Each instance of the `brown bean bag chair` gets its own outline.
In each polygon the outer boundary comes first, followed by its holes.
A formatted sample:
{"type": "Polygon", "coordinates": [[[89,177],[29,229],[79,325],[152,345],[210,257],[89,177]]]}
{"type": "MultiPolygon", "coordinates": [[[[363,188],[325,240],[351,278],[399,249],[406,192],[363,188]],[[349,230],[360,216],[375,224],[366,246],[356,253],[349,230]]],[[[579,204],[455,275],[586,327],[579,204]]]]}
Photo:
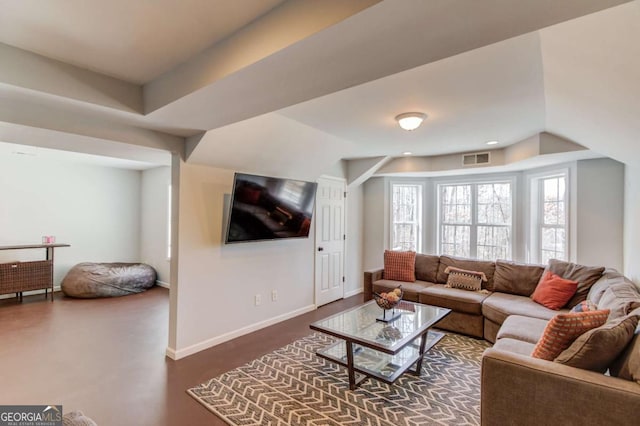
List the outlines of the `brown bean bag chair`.
{"type": "Polygon", "coordinates": [[[61,286],[65,295],[78,298],[118,297],[142,292],[155,285],[156,277],[156,271],[151,266],[140,263],[80,263],[71,268],[63,280],[61,286]]]}

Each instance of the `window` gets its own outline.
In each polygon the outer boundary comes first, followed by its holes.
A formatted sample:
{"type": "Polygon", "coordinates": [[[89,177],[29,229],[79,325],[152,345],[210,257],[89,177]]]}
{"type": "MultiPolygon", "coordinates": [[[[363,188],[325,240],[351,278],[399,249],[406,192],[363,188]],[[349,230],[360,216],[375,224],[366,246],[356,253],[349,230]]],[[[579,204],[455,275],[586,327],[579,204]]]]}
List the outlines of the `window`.
{"type": "Polygon", "coordinates": [[[541,263],[547,263],[549,259],[554,259],[567,260],[568,256],[567,231],[567,205],[566,174],[544,177],[535,180],[534,183],[537,187],[537,191],[531,191],[537,194],[537,228],[535,246],[537,249],[537,260],[541,263]]]}
{"type": "Polygon", "coordinates": [[[422,184],[392,184],[391,187],[391,220],[392,224],[391,235],[391,246],[393,250],[410,250],[418,252],[421,250],[422,208],[422,184]]]}
{"type": "Polygon", "coordinates": [[[486,260],[505,259],[511,259],[512,199],[511,182],[487,182],[489,183],[439,185],[438,195],[439,213],[439,250],[441,254],[486,260]]]}

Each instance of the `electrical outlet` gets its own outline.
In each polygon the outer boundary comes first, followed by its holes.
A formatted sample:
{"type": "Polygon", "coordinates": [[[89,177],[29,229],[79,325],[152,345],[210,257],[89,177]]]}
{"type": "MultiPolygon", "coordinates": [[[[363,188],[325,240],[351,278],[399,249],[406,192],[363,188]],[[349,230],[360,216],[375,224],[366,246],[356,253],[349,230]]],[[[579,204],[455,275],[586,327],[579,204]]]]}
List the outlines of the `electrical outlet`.
{"type": "Polygon", "coordinates": [[[261,303],[261,296],[260,294],[256,294],[255,297],[255,306],[259,306],[261,303]]]}
{"type": "Polygon", "coordinates": [[[277,301],[278,296],[277,291],[278,290],[272,290],[271,297],[273,302],[277,301]]]}

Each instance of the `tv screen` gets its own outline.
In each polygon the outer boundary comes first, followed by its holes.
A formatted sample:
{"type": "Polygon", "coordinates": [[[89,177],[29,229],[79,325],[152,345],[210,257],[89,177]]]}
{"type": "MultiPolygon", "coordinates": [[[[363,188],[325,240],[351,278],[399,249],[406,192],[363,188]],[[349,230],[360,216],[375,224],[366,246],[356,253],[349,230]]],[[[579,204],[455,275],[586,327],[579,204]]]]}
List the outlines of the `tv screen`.
{"type": "Polygon", "coordinates": [[[289,238],[304,238],[308,237],[312,219],[317,183],[237,173],[235,175],[228,223],[225,242],[232,243],[289,238]]]}

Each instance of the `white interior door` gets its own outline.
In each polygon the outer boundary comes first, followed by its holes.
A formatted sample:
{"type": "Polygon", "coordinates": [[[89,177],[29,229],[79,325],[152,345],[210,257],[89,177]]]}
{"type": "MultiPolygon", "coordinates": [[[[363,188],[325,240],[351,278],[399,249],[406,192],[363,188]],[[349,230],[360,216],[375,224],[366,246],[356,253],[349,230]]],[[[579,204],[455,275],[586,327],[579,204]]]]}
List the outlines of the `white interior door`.
{"type": "Polygon", "coordinates": [[[346,184],[343,179],[319,178],[316,199],[315,242],[316,255],[315,260],[315,271],[316,305],[320,306],[344,297],[344,289],[345,227],[345,198],[346,184]]]}

